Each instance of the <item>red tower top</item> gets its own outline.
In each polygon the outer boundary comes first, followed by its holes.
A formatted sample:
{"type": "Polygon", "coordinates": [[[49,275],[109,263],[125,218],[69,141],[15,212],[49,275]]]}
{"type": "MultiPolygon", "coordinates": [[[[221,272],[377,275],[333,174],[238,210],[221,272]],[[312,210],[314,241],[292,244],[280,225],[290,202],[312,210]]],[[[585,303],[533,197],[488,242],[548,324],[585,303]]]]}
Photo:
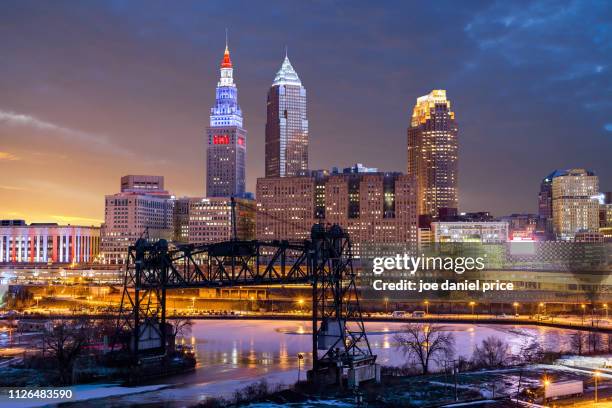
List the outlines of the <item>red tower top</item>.
{"type": "Polygon", "coordinates": [[[230,57],[229,49],[227,45],[226,46],[223,59],[221,64],[221,68],[232,68],[232,63],[230,57]]]}

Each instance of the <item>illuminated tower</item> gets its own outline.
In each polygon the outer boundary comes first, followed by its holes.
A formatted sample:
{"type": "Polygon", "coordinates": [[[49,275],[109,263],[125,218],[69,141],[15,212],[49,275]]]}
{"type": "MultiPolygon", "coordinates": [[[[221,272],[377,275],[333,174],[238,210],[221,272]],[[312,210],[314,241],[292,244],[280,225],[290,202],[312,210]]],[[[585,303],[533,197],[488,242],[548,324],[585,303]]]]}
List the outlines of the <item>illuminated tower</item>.
{"type": "Polygon", "coordinates": [[[233,79],[233,68],[227,43],[220,69],[220,78],[216,90],[216,104],[211,108],[210,119],[210,124],[207,128],[207,180],[206,193],[208,197],[218,197],[243,196],[245,192],[245,175],[246,155],[247,133],[243,126],[242,112],[238,104],[238,91],[233,79]]]}
{"type": "Polygon", "coordinates": [[[418,213],[435,219],[439,216],[441,209],[445,213],[455,212],[458,207],[458,130],[450,102],[447,98],[445,90],[434,90],[429,94],[418,98],[412,114],[411,124],[408,130],[408,174],[416,177],[418,196],[418,213]]]}
{"type": "Polygon", "coordinates": [[[299,78],[286,55],[281,67],[276,76],[267,96],[267,115],[265,145],[265,177],[286,177],[302,175],[308,170],[308,125],[306,103],[306,91],[299,78]]]}

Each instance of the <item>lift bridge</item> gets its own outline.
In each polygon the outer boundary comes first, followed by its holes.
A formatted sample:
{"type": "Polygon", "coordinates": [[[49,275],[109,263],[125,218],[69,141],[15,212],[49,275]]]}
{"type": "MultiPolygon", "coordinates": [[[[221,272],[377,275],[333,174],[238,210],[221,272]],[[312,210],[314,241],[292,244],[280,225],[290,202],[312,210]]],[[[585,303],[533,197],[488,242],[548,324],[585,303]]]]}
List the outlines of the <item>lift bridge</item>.
{"type": "Polygon", "coordinates": [[[314,380],[340,382],[344,374],[353,385],[376,377],[377,366],[368,341],[361,313],[352,260],[351,242],[347,233],[338,225],[327,227],[316,223],[311,230],[311,239],[302,242],[274,241],[269,242],[234,240],[203,245],[184,245],[171,248],[165,239],[152,243],[140,238],[129,250],[120,312],[117,323],[118,333],[129,333],[129,350],[134,362],[145,356],[166,355],[169,326],[167,322],[166,294],[168,290],[188,288],[215,288],[237,286],[308,284],[312,286],[312,344],[313,370],[309,373],[314,380]]]}

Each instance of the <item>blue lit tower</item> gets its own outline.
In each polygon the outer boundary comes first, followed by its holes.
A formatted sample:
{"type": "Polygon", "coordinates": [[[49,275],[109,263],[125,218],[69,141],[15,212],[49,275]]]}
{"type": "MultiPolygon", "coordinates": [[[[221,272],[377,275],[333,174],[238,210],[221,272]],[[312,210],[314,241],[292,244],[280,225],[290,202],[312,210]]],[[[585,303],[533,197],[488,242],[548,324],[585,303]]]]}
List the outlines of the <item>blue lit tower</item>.
{"type": "Polygon", "coordinates": [[[233,68],[227,43],[220,69],[220,77],[216,90],[216,98],[215,105],[211,108],[210,119],[210,124],[207,128],[207,180],[206,193],[208,197],[228,197],[232,196],[241,197],[245,192],[245,174],[247,131],[242,128],[243,122],[242,113],[238,103],[238,91],[233,79],[233,68]]]}

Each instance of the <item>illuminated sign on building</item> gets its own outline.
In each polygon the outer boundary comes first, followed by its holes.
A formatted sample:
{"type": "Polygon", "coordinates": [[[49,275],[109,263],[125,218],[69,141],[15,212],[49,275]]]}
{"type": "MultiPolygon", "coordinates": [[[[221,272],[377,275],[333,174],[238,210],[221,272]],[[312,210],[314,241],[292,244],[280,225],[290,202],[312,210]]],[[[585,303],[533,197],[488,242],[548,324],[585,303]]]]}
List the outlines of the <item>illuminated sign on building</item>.
{"type": "Polygon", "coordinates": [[[245,139],[242,137],[238,137],[238,142],[237,140],[238,145],[243,146],[245,146],[245,139]]]}
{"type": "Polygon", "coordinates": [[[224,135],[213,135],[213,144],[216,145],[226,145],[230,144],[230,136],[226,134],[224,135]]]}

